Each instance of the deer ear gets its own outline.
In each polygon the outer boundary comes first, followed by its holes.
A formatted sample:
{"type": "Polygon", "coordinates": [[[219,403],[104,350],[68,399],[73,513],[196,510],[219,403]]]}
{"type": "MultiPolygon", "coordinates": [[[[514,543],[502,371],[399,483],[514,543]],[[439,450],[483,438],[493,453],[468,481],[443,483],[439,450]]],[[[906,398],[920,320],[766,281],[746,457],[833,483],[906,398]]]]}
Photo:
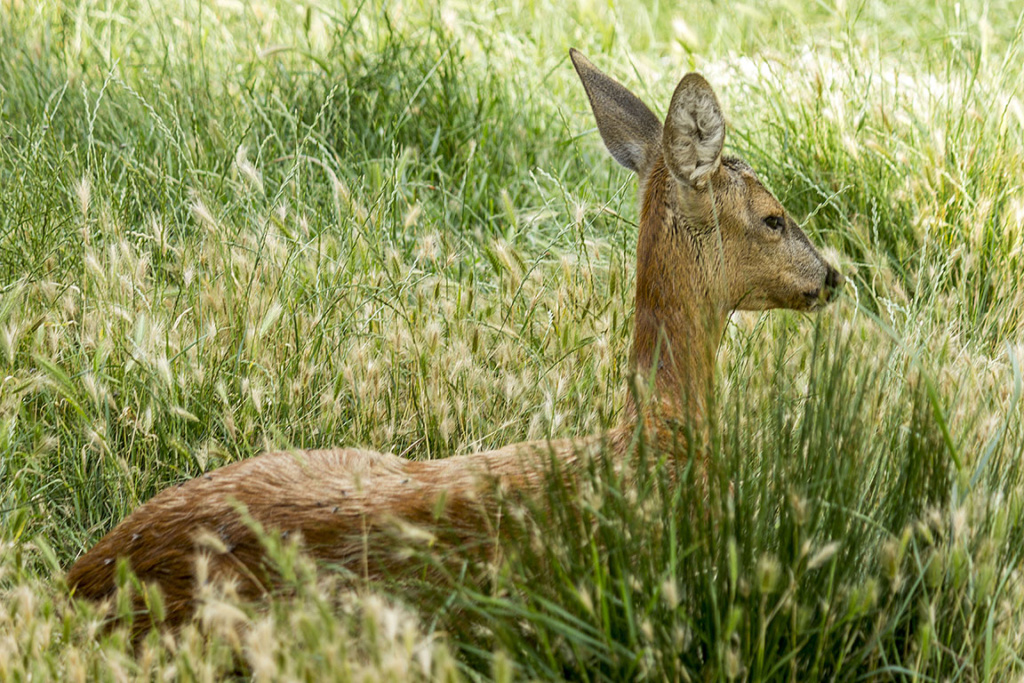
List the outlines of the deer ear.
{"type": "Polygon", "coordinates": [[[626,88],[600,71],[579,51],[570,48],[570,57],[587,93],[602,139],[612,156],[622,165],[641,174],[653,160],[661,140],[662,126],[659,120],[643,102],[626,88]]]}
{"type": "Polygon", "coordinates": [[[666,120],[662,144],[665,161],[674,177],[686,186],[699,187],[719,168],[725,135],[725,122],[717,99],[711,87],[703,77],[695,73],[688,73],[679,83],[673,95],[666,120]]]}

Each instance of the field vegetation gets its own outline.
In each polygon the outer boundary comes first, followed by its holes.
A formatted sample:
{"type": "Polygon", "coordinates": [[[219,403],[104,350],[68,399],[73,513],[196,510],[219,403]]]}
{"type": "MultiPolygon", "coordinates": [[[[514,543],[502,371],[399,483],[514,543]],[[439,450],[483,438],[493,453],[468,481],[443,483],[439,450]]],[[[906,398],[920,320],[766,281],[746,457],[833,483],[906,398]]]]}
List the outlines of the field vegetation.
{"type": "Polygon", "coordinates": [[[1024,14],[1012,0],[673,2],[488,2],[0,0],[0,680],[542,680],[1003,681],[1024,678],[1024,425],[1020,403],[1024,377],[1024,14]],[[117,522],[162,488],[265,450],[357,445],[419,458],[441,458],[530,439],[599,433],[618,422],[627,399],[637,210],[634,178],[607,156],[567,53],[573,45],[663,114],[679,76],[696,68],[715,86],[730,121],[728,151],[745,157],[849,280],[842,299],[821,313],[734,314],[720,353],[707,486],[685,471],[673,485],[654,451],[621,472],[594,470],[579,489],[552,486],[549,502],[522,510],[527,537],[488,564],[426,584],[409,577],[368,585],[314,566],[290,543],[267,539],[287,587],[272,600],[243,604],[226,588],[206,587],[197,620],[178,635],[151,633],[135,648],[124,628],[104,629],[105,619],[130,610],[131,576],[113,606],[79,604],[63,584],[66,567],[117,522]]]}

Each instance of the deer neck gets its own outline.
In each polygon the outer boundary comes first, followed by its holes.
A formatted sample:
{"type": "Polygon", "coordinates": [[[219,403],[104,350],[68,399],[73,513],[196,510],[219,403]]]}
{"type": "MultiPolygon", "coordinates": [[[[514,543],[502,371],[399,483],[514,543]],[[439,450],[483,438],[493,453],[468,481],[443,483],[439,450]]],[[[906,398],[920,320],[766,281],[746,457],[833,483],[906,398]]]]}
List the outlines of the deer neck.
{"type": "Polygon", "coordinates": [[[630,414],[652,424],[660,431],[667,420],[680,422],[700,430],[704,428],[710,399],[714,388],[715,358],[729,311],[724,305],[724,276],[720,253],[720,237],[716,228],[700,230],[699,226],[714,225],[714,216],[702,215],[711,211],[710,202],[705,213],[684,205],[680,191],[663,162],[655,163],[643,185],[641,214],[637,255],[636,312],[632,362],[641,384],[641,407],[630,405],[630,414]],[[653,395],[645,395],[643,387],[651,385],[653,378],[653,395]]]}

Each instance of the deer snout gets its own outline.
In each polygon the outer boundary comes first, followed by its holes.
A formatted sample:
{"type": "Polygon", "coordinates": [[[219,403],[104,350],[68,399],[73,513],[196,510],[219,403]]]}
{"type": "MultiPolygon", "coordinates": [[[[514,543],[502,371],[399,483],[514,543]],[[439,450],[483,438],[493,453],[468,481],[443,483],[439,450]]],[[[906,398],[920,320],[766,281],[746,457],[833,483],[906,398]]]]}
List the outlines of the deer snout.
{"type": "Polygon", "coordinates": [[[836,298],[845,281],[844,276],[836,269],[831,266],[826,264],[827,271],[824,282],[824,300],[829,303],[836,298]]]}
{"type": "Polygon", "coordinates": [[[822,285],[812,290],[806,291],[803,295],[809,307],[813,310],[825,304],[829,303],[835,299],[845,280],[842,274],[830,265],[825,263],[826,270],[822,285]]]}

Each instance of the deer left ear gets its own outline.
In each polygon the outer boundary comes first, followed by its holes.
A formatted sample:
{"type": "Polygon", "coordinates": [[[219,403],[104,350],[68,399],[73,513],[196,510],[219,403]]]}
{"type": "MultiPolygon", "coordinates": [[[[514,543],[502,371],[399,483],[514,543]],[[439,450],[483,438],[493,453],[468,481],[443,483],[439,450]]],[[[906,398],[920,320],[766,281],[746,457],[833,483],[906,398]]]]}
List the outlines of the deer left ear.
{"type": "Polygon", "coordinates": [[[718,101],[711,87],[703,77],[695,73],[688,73],[679,83],[673,95],[665,123],[662,142],[664,159],[674,177],[685,186],[700,188],[719,169],[725,134],[725,121],[718,101]]]}

